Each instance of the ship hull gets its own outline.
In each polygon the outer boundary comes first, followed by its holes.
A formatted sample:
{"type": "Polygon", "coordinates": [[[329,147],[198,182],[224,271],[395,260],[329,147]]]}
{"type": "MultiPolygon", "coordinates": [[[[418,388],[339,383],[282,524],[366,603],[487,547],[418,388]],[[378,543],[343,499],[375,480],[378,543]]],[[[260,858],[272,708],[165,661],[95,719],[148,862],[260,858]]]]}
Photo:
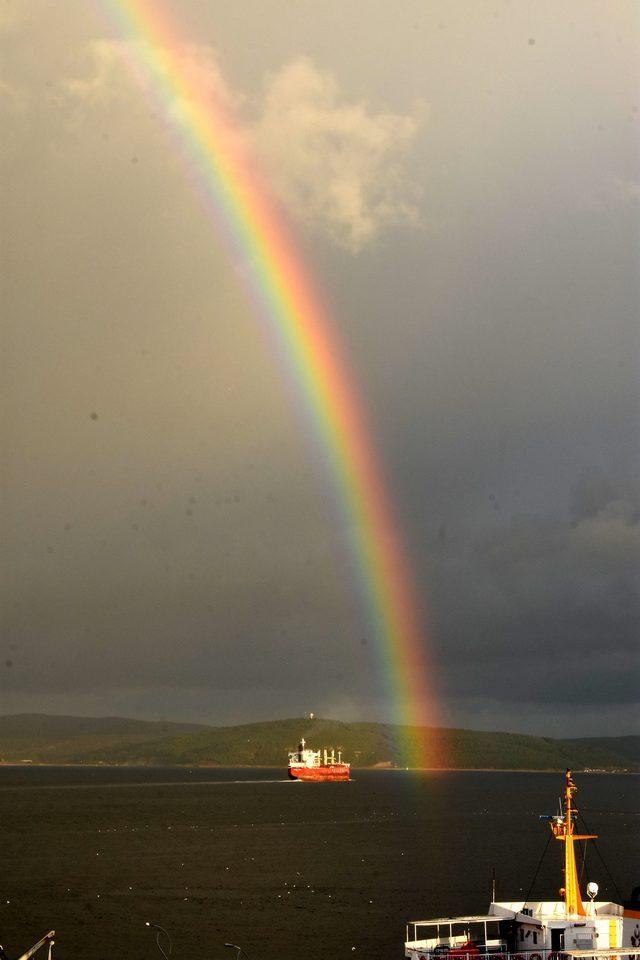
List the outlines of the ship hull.
{"type": "Polygon", "coordinates": [[[349,781],[349,764],[339,764],[330,764],[311,767],[291,765],[288,770],[290,779],[312,782],[324,782],[349,781]]]}

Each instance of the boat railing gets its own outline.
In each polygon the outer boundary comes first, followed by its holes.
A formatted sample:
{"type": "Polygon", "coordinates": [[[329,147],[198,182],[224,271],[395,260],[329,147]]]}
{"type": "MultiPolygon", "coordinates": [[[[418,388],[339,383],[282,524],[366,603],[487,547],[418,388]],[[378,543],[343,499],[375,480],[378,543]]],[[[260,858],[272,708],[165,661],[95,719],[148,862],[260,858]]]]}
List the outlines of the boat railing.
{"type": "Polygon", "coordinates": [[[514,952],[498,951],[493,948],[479,947],[475,950],[467,951],[454,947],[447,951],[419,945],[419,941],[405,943],[405,955],[408,960],[444,960],[449,957],[453,960],[479,960],[479,958],[491,958],[491,960],[640,960],[640,945],[628,947],[600,949],[594,947],[569,949],[561,951],[543,948],[535,948],[531,950],[514,952]]]}
{"type": "MultiPolygon", "coordinates": [[[[453,946],[449,948],[420,946],[418,941],[407,941],[405,949],[405,956],[411,960],[485,960],[539,960],[572,960],[573,953],[542,948],[536,948],[532,950],[513,952],[497,949],[480,947],[476,949],[467,951],[459,947],[453,946]]],[[[594,951],[593,956],[601,955],[594,951]]],[[[640,952],[636,959],[640,960],[640,952]]],[[[605,956],[608,951],[604,951],[605,956]]]]}

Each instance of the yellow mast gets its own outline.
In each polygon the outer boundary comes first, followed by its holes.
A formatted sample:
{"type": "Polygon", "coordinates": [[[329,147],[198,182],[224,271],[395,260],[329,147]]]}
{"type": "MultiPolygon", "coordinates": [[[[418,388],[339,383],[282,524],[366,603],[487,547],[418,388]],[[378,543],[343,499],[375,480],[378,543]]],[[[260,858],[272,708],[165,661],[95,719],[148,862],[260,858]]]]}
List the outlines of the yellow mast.
{"type": "Polygon", "coordinates": [[[565,843],[564,887],[560,889],[560,894],[564,897],[567,916],[571,915],[586,916],[580,890],[575,854],[574,841],[579,840],[595,839],[597,835],[580,835],[574,833],[574,817],[578,814],[573,805],[573,796],[577,789],[571,777],[571,772],[568,768],[565,774],[564,809],[564,814],[553,818],[550,824],[553,835],[558,840],[565,843]]]}

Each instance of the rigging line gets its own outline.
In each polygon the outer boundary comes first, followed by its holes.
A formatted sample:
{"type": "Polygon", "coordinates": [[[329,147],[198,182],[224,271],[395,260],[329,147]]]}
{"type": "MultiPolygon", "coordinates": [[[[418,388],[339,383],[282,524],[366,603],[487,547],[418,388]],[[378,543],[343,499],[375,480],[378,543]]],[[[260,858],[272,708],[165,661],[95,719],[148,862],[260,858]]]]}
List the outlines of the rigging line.
{"type": "Polygon", "coordinates": [[[161,936],[161,932],[159,930],[156,935],[156,944],[158,948],[165,960],[169,960],[169,958],[172,952],[172,944],[169,938],[169,954],[166,953],[161,944],[160,940],[161,936]]]}
{"type": "Polygon", "coordinates": [[[524,908],[528,902],[537,878],[540,869],[553,835],[549,833],[546,844],[537,866],[529,889],[525,901],[524,899],[523,908],[524,908]]]}
{"type": "MultiPolygon", "coordinates": [[[[592,842],[593,847],[597,854],[615,890],[620,902],[623,902],[623,897],[611,872],[601,853],[598,845],[594,839],[592,842]]],[[[579,815],[582,822],[587,833],[591,834],[592,832],[586,822],[586,821],[581,813],[579,815]]]]}
{"type": "Polygon", "coordinates": [[[582,866],[580,869],[580,879],[579,881],[581,887],[586,873],[587,881],[589,878],[589,874],[587,871],[587,850],[589,845],[585,839],[580,844],[580,851],[582,855],[582,866]]]}
{"type": "Polygon", "coordinates": [[[579,883],[582,884],[585,875],[586,869],[587,851],[588,845],[586,841],[579,844],[580,848],[582,861],[580,875],[579,879],[579,883]]]}

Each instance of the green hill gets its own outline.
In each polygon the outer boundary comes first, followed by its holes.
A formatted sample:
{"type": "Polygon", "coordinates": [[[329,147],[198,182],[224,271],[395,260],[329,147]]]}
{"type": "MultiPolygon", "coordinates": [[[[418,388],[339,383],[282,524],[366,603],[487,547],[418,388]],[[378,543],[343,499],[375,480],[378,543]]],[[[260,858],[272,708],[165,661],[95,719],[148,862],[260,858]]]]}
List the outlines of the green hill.
{"type": "Polygon", "coordinates": [[[72,762],[96,752],[105,752],[125,742],[140,745],[166,737],[192,734],[204,729],[202,725],[192,724],[141,721],[115,717],[95,718],[32,714],[0,716],[0,761],[72,762]]]}
{"type": "Polygon", "coordinates": [[[631,735],[614,738],[584,738],[564,741],[579,751],[584,753],[585,761],[585,765],[593,764],[596,759],[601,756],[604,760],[605,755],[609,756],[612,750],[631,767],[640,770],[640,736],[631,735]]]}
{"type": "MultiPolygon", "coordinates": [[[[302,735],[311,746],[341,749],[354,766],[400,765],[402,761],[398,746],[406,736],[407,728],[375,723],[349,723],[317,718],[298,718],[224,727],[132,720],[120,718],[84,718],[38,715],[0,716],[0,760],[6,762],[154,764],[162,765],[205,764],[223,766],[250,765],[283,766],[287,750],[295,748],[302,735]]],[[[557,739],[505,733],[454,729],[418,730],[427,742],[438,740],[447,767],[463,769],[563,769],[567,767],[640,771],[640,736],[603,738],[557,739]]]]}

